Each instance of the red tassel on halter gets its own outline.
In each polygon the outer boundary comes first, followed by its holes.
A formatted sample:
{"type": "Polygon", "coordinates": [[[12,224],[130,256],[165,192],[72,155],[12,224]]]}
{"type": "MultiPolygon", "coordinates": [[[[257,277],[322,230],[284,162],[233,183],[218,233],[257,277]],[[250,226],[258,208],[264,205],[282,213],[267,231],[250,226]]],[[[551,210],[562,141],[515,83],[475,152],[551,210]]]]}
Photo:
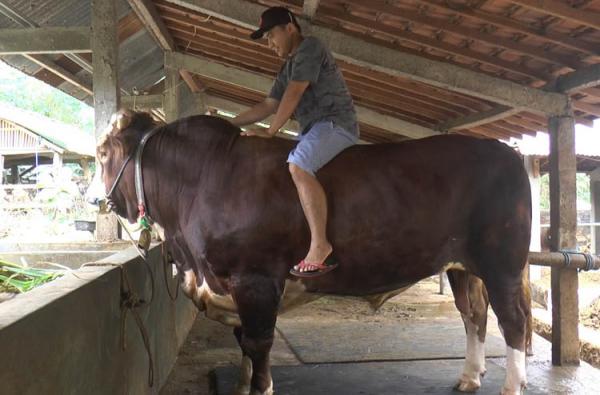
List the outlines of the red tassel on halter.
{"type": "Polygon", "coordinates": [[[145,217],[146,213],[145,215],[145,208],[143,204],[140,204],[138,205],[139,217],[145,217]]]}

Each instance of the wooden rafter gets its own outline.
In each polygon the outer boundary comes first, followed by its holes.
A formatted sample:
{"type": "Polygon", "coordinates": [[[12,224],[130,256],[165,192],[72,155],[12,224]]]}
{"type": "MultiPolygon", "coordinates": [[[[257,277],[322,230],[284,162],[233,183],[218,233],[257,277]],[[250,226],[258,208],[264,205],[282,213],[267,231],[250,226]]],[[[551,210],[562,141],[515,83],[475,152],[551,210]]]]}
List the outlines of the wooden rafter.
{"type": "MultiPolygon", "coordinates": [[[[575,70],[583,65],[579,60],[551,54],[541,48],[505,38],[482,31],[469,28],[453,23],[449,20],[445,19],[437,18],[427,15],[423,15],[417,12],[398,8],[389,4],[383,0],[372,0],[368,3],[370,7],[376,6],[377,10],[401,19],[425,25],[467,38],[477,41],[483,42],[491,46],[506,49],[521,54],[527,55],[542,61],[567,67],[575,70]]],[[[366,4],[360,0],[346,0],[346,2],[356,6],[364,8],[366,4]]]]}
{"type": "Polygon", "coordinates": [[[80,89],[89,95],[93,94],[92,86],[84,82],[78,77],[44,56],[38,55],[32,55],[24,54],[23,56],[29,60],[35,63],[60,77],[64,80],[80,89]]]}
{"type": "Polygon", "coordinates": [[[596,56],[600,55],[600,48],[597,46],[579,39],[573,38],[568,35],[547,30],[543,31],[532,26],[518,21],[512,18],[481,10],[480,7],[454,6],[450,2],[440,3],[433,0],[418,0],[418,2],[439,9],[454,13],[454,14],[467,17],[482,23],[487,23],[532,37],[565,47],[575,51],[586,53],[588,55],[596,56]]]}
{"type": "Polygon", "coordinates": [[[554,0],[510,0],[514,3],[530,9],[531,9],[563,19],[578,23],[595,29],[600,30],[600,13],[589,10],[580,10],[569,6],[563,2],[561,2],[554,0]]]}
{"type": "Polygon", "coordinates": [[[419,45],[423,45],[440,50],[448,54],[460,56],[478,62],[531,79],[545,81],[551,79],[551,76],[540,71],[531,69],[525,65],[520,65],[516,63],[504,60],[496,56],[492,56],[487,54],[464,47],[462,47],[409,31],[400,29],[381,23],[374,23],[369,19],[356,16],[349,14],[342,14],[327,7],[327,12],[323,11],[323,15],[329,17],[337,22],[365,28],[385,34],[398,40],[411,42],[419,45]]]}

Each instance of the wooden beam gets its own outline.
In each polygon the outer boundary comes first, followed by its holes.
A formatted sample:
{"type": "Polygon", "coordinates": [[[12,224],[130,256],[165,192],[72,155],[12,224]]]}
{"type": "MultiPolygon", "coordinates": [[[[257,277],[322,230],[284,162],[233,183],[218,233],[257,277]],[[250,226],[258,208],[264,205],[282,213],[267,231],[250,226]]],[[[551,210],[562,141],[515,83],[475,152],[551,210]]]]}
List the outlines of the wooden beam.
{"type": "Polygon", "coordinates": [[[498,106],[488,111],[484,111],[453,119],[439,124],[436,129],[440,131],[447,131],[463,129],[468,129],[477,126],[493,122],[497,120],[509,117],[522,111],[522,109],[516,108],[512,108],[505,106],[498,106]]]}
{"type": "Polygon", "coordinates": [[[585,113],[594,115],[596,117],[600,117],[600,105],[598,104],[594,104],[586,103],[580,100],[581,101],[573,101],[572,105],[574,109],[580,111],[585,112],[585,113]]]}
{"type": "MultiPolygon", "coordinates": [[[[576,173],[575,132],[574,121],[571,116],[549,118],[550,146],[550,165],[551,251],[570,250],[575,250],[577,246],[576,234],[577,222],[576,199],[576,173]]],[[[554,365],[562,365],[579,364],[579,339],[578,328],[579,318],[578,295],[578,271],[552,267],[551,272],[552,316],[552,361],[554,365]]]]}
{"type": "Polygon", "coordinates": [[[180,75],[181,77],[188,86],[191,92],[194,93],[198,93],[204,90],[206,88],[205,87],[198,83],[193,77],[193,75],[186,70],[179,70],[180,75]]]}
{"type": "Polygon", "coordinates": [[[74,85],[88,94],[93,95],[92,87],[88,83],[84,82],[78,77],[60,66],[46,57],[38,55],[32,55],[24,54],[23,56],[29,60],[35,63],[53,73],[57,75],[66,81],[74,85]]]}
{"type": "Polygon", "coordinates": [[[600,84],[600,63],[598,64],[594,64],[585,68],[566,74],[559,76],[552,86],[553,90],[558,92],[569,93],[583,89],[590,88],[600,84]]]}
{"type": "Polygon", "coordinates": [[[124,96],[121,97],[121,104],[123,107],[135,109],[146,109],[163,108],[164,95],[160,94],[148,94],[150,95],[124,96]]]}
{"type": "MultiPolygon", "coordinates": [[[[163,51],[172,51],[176,50],[176,45],[171,35],[155,5],[150,0],[127,0],[133,10],[151,35],[163,51]]],[[[193,93],[199,93],[202,89],[193,79],[191,75],[185,71],[180,71],[181,76],[193,93]]]]}
{"type": "MultiPolygon", "coordinates": [[[[566,95],[542,91],[447,63],[400,52],[381,45],[373,44],[332,29],[317,25],[305,24],[305,29],[328,45],[337,58],[365,68],[424,83],[452,91],[458,92],[512,107],[522,107],[540,114],[563,114],[568,105],[568,99],[566,95]]],[[[169,0],[169,2],[225,20],[247,28],[254,29],[259,18],[265,7],[258,4],[240,0],[232,0],[225,3],[219,0],[169,0]]]]}
{"type": "Polygon", "coordinates": [[[42,28],[32,28],[0,29],[0,56],[5,55],[11,55],[27,53],[30,54],[39,54],[62,53],[66,52],[79,53],[91,52],[90,37],[90,27],[44,27],[42,28]]]}
{"type": "Polygon", "coordinates": [[[599,30],[600,30],[600,13],[590,10],[581,10],[572,7],[565,3],[554,0],[511,0],[511,2],[543,13],[551,15],[574,22],[599,30]]]}
{"type": "Polygon", "coordinates": [[[163,51],[173,51],[175,47],[173,40],[166,26],[160,16],[154,4],[148,0],[126,0],[151,35],[163,51]]]}
{"type": "MultiPolygon", "coordinates": [[[[165,54],[165,67],[168,69],[185,69],[193,73],[229,84],[264,94],[267,94],[271,89],[273,82],[272,78],[216,63],[207,59],[174,52],[165,54]]],[[[412,138],[420,138],[438,134],[436,131],[386,115],[380,113],[360,106],[356,106],[359,123],[360,122],[370,125],[412,138]]]]}
{"type": "Polygon", "coordinates": [[[307,18],[311,20],[315,17],[317,10],[319,6],[319,0],[304,0],[303,5],[303,15],[307,17],[307,18]]]}
{"type": "MultiPolygon", "coordinates": [[[[14,21],[18,25],[31,28],[41,28],[38,24],[33,21],[0,1],[0,14],[1,14],[14,21]]],[[[92,67],[90,62],[86,59],[80,55],[73,53],[65,53],[65,56],[71,60],[90,73],[92,72],[92,67]]]]}

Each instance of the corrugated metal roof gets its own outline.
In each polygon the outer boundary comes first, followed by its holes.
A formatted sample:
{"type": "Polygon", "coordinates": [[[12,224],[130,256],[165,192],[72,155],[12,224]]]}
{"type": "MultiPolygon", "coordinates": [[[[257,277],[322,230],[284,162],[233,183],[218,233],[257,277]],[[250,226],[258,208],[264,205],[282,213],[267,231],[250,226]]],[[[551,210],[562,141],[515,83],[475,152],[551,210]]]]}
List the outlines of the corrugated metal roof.
{"type": "MultiPolygon", "coordinates": [[[[119,51],[120,61],[120,87],[129,93],[134,87],[141,91],[148,89],[159,79],[164,75],[163,68],[163,54],[147,31],[141,26],[131,25],[129,15],[133,12],[125,0],[117,1],[117,13],[119,20],[128,17],[123,28],[128,30],[137,29],[133,34],[127,33],[120,45],[119,51]]],[[[91,2],[78,0],[45,1],[27,0],[8,0],[1,2],[26,20],[36,25],[43,26],[88,26],[91,22],[91,2]]],[[[93,104],[92,97],[69,83],[63,82],[53,83],[54,77],[50,72],[43,72],[38,65],[21,56],[14,55],[1,57],[4,62],[29,75],[34,76],[54,86],[72,96],[89,104],[93,104]]],[[[14,28],[22,26],[0,14],[0,28],[14,28]]],[[[92,80],[91,74],[83,70],[78,70],[75,75],[91,86],[92,80]]],[[[64,59],[63,55],[46,55],[54,60],[64,59]]]]}
{"type": "Polygon", "coordinates": [[[95,156],[95,141],[94,136],[83,131],[73,126],[65,124],[37,113],[18,108],[5,103],[0,103],[0,118],[7,120],[24,128],[40,136],[55,145],[67,151],[89,156],[95,156]]]}
{"type": "MultiPolygon", "coordinates": [[[[57,0],[53,1],[33,0],[3,0],[2,3],[7,7],[39,26],[89,26],[91,22],[91,1],[73,0],[57,0]]],[[[121,0],[117,2],[117,14],[120,19],[131,11],[127,1],[121,0]]],[[[19,27],[22,25],[12,23],[12,26],[0,24],[0,27],[19,27]]],[[[6,18],[0,19],[0,23],[6,23],[6,18]]]]}

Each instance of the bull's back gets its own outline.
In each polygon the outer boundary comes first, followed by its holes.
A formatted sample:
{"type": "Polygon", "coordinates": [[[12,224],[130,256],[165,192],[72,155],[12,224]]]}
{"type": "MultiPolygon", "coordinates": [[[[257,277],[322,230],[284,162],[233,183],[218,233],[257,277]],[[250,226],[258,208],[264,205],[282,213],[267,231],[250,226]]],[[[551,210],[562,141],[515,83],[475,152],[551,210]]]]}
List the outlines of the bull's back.
{"type": "MultiPolygon", "coordinates": [[[[344,152],[318,174],[328,195],[330,210],[328,232],[342,265],[334,277],[343,284],[361,279],[360,283],[349,287],[362,289],[366,293],[384,292],[412,283],[435,273],[448,263],[466,260],[470,241],[488,210],[497,210],[500,217],[509,217],[516,206],[530,208],[530,196],[528,180],[520,158],[511,148],[500,142],[452,135],[446,135],[402,143],[367,146],[356,146],[344,152]]],[[[325,279],[321,287],[333,292],[345,293],[333,283],[325,279]]]]}

